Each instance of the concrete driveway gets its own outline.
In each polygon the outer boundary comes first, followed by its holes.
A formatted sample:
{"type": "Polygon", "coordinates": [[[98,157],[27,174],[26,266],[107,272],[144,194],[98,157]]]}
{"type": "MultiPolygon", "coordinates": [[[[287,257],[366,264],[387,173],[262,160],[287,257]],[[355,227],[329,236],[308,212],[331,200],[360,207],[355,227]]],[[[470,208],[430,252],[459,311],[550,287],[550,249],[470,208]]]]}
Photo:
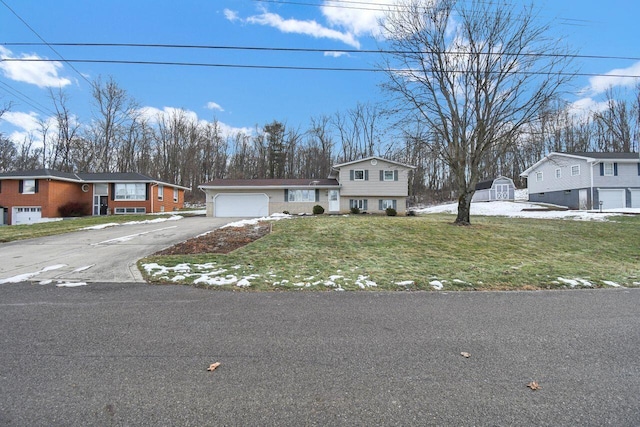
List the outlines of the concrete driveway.
{"type": "Polygon", "coordinates": [[[72,282],[143,282],[142,277],[136,266],[137,260],[174,244],[214,229],[235,220],[230,218],[186,217],[182,219],[150,224],[121,225],[97,230],[86,230],[54,236],[0,244],[0,282],[25,280],[40,281],[52,280],[72,282]]]}

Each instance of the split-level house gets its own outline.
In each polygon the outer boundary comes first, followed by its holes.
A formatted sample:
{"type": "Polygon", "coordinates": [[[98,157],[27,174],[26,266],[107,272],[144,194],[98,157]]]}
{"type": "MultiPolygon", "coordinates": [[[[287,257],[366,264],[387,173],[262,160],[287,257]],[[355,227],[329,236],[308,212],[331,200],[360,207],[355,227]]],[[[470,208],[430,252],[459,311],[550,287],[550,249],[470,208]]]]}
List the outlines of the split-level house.
{"type": "Polygon", "coordinates": [[[568,153],[552,152],[523,172],[521,176],[526,177],[530,202],[542,202],[564,206],[573,209],[601,209],[640,208],[640,157],[638,153],[614,153],[584,152],[568,153]]]}
{"type": "Polygon", "coordinates": [[[321,205],[327,213],[349,213],[352,207],[357,207],[361,212],[376,213],[384,213],[387,208],[393,208],[401,215],[406,213],[406,199],[408,195],[408,180],[409,172],[416,167],[378,157],[369,157],[360,160],[334,165],[328,178],[324,179],[217,179],[199,186],[206,194],[207,215],[217,217],[259,217],[277,213],[288,212],[292,214],[311,213],[315,205],[321,205]]]}
{"type": "Polygon", "coordinates": [[[0,224],[30,224],[62,217],[59,208],[70,202],[87,205],[87,214],[95,215],[120,214],[139,214],[176,211],[184,206],[184,194],[189,188],[159,181],[138,173],[69,173],[46,169],[19,171],[0,173],[0,224]]]}

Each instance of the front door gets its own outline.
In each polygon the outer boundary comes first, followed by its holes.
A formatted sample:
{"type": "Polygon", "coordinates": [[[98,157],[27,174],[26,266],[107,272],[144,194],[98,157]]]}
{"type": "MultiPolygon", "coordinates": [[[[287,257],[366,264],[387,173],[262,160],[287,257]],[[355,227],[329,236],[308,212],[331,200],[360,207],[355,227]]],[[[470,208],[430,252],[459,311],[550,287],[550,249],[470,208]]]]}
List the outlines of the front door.
{"type": "Polygon", "coordinates": [[[339,190],[329,190],[329,211],[332,212],[339,212],[340,210],[339,190]]]}
{"type": "Polygon", "coordinates": [[[587,210],[588,206],[587,205],[588,200],[587,195],[587,190],[585,189],[580,189],[579,192],[579,209],[582,210],[587,210]]]}
{"type": "Polygon", "coordinates": [[[108,212],[108,196],[100,196],[100,215],[106,215],[108,212]]]}

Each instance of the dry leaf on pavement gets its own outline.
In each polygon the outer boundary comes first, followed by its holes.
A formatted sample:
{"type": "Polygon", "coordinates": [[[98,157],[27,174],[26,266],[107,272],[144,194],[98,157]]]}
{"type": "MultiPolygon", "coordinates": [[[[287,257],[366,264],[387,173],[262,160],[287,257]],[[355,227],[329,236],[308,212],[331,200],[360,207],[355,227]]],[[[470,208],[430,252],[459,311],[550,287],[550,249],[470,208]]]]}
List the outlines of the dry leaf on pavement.
{"type": "Polygon", "coordinates": [[[218,362],[214,362],[216,363],[212,363],[207,370],[208,371],[213,371],[222,363],[218,362]]]}
{"type": "Polygon", "coordinates": [[[543,388],[535,381],[533,381],[529,383],[528,382],[527,387],[528,387],[532,390],[537,390],[543,388]]]}

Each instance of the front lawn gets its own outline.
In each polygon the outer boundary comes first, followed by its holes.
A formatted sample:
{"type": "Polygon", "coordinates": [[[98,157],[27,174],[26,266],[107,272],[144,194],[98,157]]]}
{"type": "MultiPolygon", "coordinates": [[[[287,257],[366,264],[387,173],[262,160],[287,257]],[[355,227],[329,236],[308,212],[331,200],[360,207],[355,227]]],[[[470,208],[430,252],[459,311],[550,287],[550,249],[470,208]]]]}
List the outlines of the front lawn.
{"type": "Polygon", "coordinates": [[[332,290],[380,289],[391,290],[421,290],[434,289],[453,290],[540,289],[573,287],[640,286],[640,217],[618,217],[606,222],[559,220],[539,220],[491,217],[474,217],[472,227],[453,226],[451,215],[434,215],[415,217],[351,216],[346,217],[306,217],[276,222],[270,235],[228,254],[177,255],[147,258],[138,263],[149,281],[157,283],[180,283],[213,288],[267,290],[295,289],[332,290]]]}

